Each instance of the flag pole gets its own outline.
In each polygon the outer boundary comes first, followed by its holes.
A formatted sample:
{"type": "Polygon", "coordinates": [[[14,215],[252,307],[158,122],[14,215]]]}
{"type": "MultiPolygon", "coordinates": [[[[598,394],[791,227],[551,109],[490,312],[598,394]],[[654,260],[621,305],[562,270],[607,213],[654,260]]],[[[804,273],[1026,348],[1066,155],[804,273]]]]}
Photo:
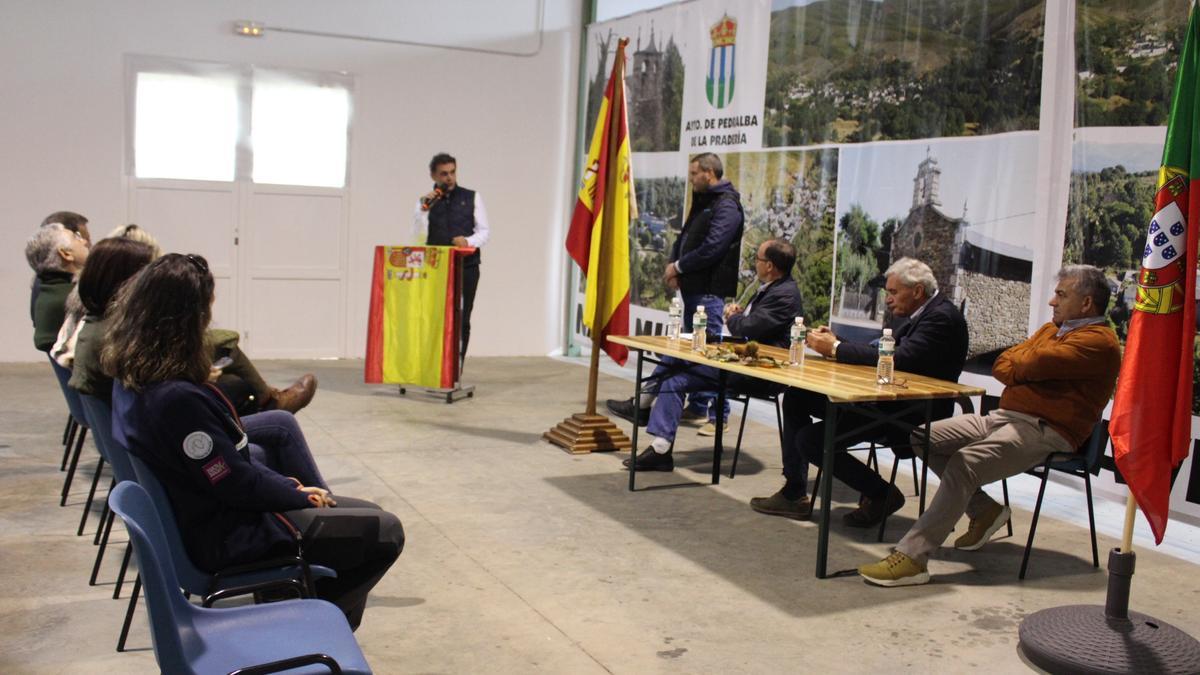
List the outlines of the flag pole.
{"type": "Polygon", "coordinates": [[[1137,510],[1136,500],[1131,492],[1127,498],[1124,526],[1121,550],[1124,553],[1133,553],[1132,544],[1134,524],[1137,510]]]}
{"type": "MultiPolygon", "coordinates": [[[[601,236],[598,258],[599,264],[589,272],[596,275],[596,299],[592,323],[592,344],[590,360],[586,415],[595,416],[598,380],[599,356],[604,338],[600,330],[605,320],[603,304],[598,299],[607,297],[611,251],[609,237],[601,236]]],[[[609,115],[608,130],[607,166],[612,167],[617,164],[621,145],[619,137],[622,116],[615,112],[625,110],[624,87],[624,59],[628,38],[621,38],[618,42],[614,66],[616,72],[614,76],[615,84],[610,109],[613,113],[609,115]]],[[[620,185],[608,185],[605,192],[600,225],[602,229],[612,229],[616,216],[616,197],[620,185]]]]}
{"type": "MultiPolygon", "coordinates": [[[[597,263],[588,270],[596,290],[591,334],[592,344],[590,358],[587,397],[585,411],[567,418],[542,435],[544,439],[573,454],[632,449],[632,442],[619,427],[605,416],[596,413],[599,364],[604,338],[602,330],[605,320],[601,298],[606,298],[610,281],[608,273],[612,254],[609,237],[600,236],[597,263]]],[[[606,150],[607,167],[616,166],[620,153],[620,137],[622,115],[625,108],[624,83],[625,49],[629,41],[627,37],[618,40],[613,73],[614,87],[613,96],[609,103],[609,117],[607,121],[608,143],[606,150]]],[[[614,228],[617,190],[621,189],[620,185],[607,184],[598,226],[603,229],[614,228]]]]}

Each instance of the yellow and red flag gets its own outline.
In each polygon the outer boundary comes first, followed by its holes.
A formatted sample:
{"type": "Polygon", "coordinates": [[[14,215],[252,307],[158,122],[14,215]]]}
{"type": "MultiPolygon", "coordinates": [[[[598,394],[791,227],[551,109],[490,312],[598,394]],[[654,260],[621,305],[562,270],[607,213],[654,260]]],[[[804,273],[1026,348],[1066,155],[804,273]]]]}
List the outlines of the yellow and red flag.
{"type": "Polygon", "coordinates": [[[1116,464],[1150,525],[1157,544],[1162,542],[1168,516],[1172,472],[1188,455],[1191,424],[1195,330],[1195,296],[1200,198],[1200,105],[1197,84],[1200,68],[1197,40],[1197,14],[1194,4],[1179,64],[1155,198],[1155,213],[1148,227],[1135,304],[1113,408],[1110,426],[1116,464]]]}
{"type": "Polygon", "coordinates": [[[394,247],[376,246],[373,271],[364,380],[368,383],[408,384],[428,388],[451,388],[457,383],[459,363],[459,338],[456,308],[456,283],[460,252],[473,250],[434,246],[414,246],[394,247]]]}
{"type": "Polygon", "coordinates": [[[593,346],[601,346],[616,363],[623,365],[628,357],[628,348],[606,341],[606,335],[628,335],[630,279],[629,225],[637,215],[633,181],[624,82],[625,48],[629,39],[623,39],[618,42],[613,70],[609,78],[588,153],[586,167],[566,242],[566,249],[587,278],[586,300],[582,319],[592,333],[593,346]]]}

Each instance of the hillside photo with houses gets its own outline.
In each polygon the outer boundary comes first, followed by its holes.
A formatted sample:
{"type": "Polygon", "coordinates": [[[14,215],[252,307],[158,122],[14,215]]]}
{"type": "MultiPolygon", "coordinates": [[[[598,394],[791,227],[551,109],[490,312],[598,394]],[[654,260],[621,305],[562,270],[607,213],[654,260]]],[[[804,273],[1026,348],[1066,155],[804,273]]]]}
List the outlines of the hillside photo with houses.
{"type": "Polygon", "coordinates": [[[1042,40],[1045,6],[1044,0],[1016,0],[990,3],[966,0],[927,3],[886,0],[848,3],[843,0],[775,0],[771,16],[763,146],[771,147],[986,134],[1037,128],[1041,102],[1042,40]]]}

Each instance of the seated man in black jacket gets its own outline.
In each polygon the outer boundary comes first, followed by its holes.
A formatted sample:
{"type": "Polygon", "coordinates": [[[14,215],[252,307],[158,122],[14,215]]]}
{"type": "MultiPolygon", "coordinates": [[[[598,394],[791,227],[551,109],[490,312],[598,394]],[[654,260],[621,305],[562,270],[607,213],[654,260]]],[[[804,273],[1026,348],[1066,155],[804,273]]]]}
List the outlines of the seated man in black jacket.
{"type": "MultiPolygon", "coordinates": [[[[950,299],[938,292],[936,279],[927,265],[912,258],[902,258],[891,265],[886,273],[886,302],[894,316],[907,319],[895,332],[896,346],[894,362],[895,369],[956,382],[966,361],[968,334],[965,319],[950,299]]],[[[806,493],[807,462],[822,463],[824,447],[824,423],[814,423],[813,416],[824,416],[827,398],[823,395],[793,387],[784,397],[784,440],[783,457],[785,484],[775,495],[751,499],[751,508],[762,513],[804,520],[811,514],[812,504],[806,493]]],[[[843,516],[844,524],[856,527],[870,527],[901,508],[905,500],[902,494],[859,460],[843,450],[851,445],[881,436],[880,427],[875,426],[840,442],[834,464],[833,476],[863,495],[858,509],[843,516]]],[[[878,349],[874,344],[841,341],[826,326],[808,333],[807,344],[826,358],[849,364],[876,365],[878,349]]],[[[851,413],[837,417],[842,432],[865,426],[869,418],[851,413]]],[[[945,400],[934,403],[934,419],[950,417],[954,401],[945,400]]],[[[895,404],[876,404],[886,413],[895,412],[895,404]]],[[[924,422],[917,413],[909,422],[919,424],[924,422]]]]}
{"type": "MultiPolygon", "coordinates": [[[[755,268],[761,287],[744,310],[735,304],[726,305],[724,311],[726,322],[732,335],[769,345],[787,347],[793,319],[802,312],[800,292],[791,275],[796,256],[795,248],[785,239],[775,239],[762,243],[757,250],[755,268]]],[[[673,471],[673,458],[670,449],[682,416],[684,396],[690,392],[711,391],[717,388],[718,376],[717,369],[665,357],[653,376],[656,381],[650,394],[645,394],[641,407],[651,406],[647,431],[656,438],[637,458],[637,467],[642,470],[673,471]]],[[[752,378],[742,378],[735,375],[728,379],[729,389],[762,396],[776,392],[782,386],[752,378]]],[[[625,401],[608,400],[608,409],[627,419],[634,419],[637,409],[632,398],[625,401]]]]}

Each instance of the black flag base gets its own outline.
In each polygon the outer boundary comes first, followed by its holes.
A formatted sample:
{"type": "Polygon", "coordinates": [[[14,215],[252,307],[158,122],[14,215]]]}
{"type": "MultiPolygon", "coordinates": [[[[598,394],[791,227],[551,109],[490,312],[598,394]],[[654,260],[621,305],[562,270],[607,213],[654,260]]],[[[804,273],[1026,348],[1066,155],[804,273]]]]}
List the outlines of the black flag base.
{"type": "Polygon", "coordinates": [[[1200,642],[1175,627],[1146,615],[1128,611],[1130,586],[1136,555],[1115,548],[1110,551],[1108,595],[1105,606],[1085,605],[1062,606],[1035,612],[1024,619],[1019,628],[1019,648],[1032,664],[1054,674],[1117,673],[1200,673],[1200,642]]]}

